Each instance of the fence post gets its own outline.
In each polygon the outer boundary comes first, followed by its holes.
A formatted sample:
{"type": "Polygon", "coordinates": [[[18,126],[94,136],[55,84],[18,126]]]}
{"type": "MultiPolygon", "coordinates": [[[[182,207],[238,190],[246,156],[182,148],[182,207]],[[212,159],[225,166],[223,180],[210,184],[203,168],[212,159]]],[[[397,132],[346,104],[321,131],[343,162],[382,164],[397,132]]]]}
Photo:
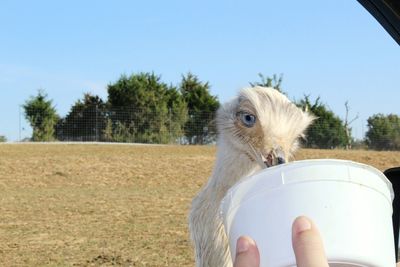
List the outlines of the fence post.
{"type": "Polygon", "coordinates": [[[96,142],[99,142],[98,127],[98,106],[96,103],[95,108],[95,119],[96,135],[96,142]]]}
{"type": "Polygon", "coordinates": [[[19,142],[21,142],[21,105],[19,105],[19,142]]]}
{"type": "Polygon", "coordinates": [[[169,108],[169,143],[172,143],[172,128],[171,130],[172,124],[172,110],[173,109],[169,108]]]}

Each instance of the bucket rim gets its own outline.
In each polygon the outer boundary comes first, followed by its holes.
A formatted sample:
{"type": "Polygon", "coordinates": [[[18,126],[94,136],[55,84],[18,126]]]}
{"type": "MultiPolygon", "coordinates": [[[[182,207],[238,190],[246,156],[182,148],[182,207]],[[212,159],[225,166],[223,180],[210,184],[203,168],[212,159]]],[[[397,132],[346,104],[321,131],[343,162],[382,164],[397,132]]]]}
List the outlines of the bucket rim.
{"type": "MultiPolygon", "coordinates": [[[[302,182],[331,181],[358,183],[361,185],[368,187],[380,193],[387,198],[390,203],[394,200],[394,193],[392,184],[386,176],[378,169],[369,165],[349,160],[335,159],[308,159],[306,160],[294,161],[284,164],[273,166],[266,169],[262,169],[248,176],[242,178],[229,189],[223,198],[220,204],[220,215],[227,214],[236,204],[232,203],[236,190],[237,191],[244,185],[255,179],[261,180],[265,177],[261,177],[263,173],[270,173],[274,181],[270,181],[270,191],[286,185],[302,182]],[[331,179],[327,179],[309,178],[301,180],[291,179],[286,179],[285,174],[296,169],[317,167],[318,166],[336,166],[347,167],[347,170],[361,170],[366,173],[371,173],[380,178],[379,186],[382,190],[375,188],[370,184],[359,179],[355,181],[347,180],[343,178],[331,179]],[[390,198],[388,195],[389,192],[390,198]]],[[[262,190],[261,188],[254,191],[254,195],[258,193],[262,190]]]]}

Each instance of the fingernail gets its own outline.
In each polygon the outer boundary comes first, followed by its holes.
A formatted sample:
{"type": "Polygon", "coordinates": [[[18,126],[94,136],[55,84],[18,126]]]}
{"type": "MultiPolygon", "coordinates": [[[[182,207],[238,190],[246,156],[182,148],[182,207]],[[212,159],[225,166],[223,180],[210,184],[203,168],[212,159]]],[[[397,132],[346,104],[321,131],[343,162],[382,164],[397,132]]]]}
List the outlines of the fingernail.
{"type": "Polygon", "coordinates": [[[302,217],[297,217],[293,224],[293,231],[295,234],[299,234],[300,233],[311,229],[311,222],[307,217],[301,216],[302,217]]]}
{"type": "Polygon", "coordinates": [[[250,246],[253,242],[249,238],[245,237],[240,237],[237,242],[236,248],[236,252],[237,254],[242,253],[248,251],[248,250],[250,246]]]}

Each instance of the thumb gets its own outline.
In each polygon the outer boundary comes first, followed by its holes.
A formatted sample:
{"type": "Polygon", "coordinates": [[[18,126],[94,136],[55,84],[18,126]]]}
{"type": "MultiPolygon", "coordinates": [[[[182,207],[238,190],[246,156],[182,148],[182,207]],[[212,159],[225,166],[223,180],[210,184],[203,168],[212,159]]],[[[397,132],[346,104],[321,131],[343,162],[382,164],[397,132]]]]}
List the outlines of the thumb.
{"type": "Polygon", "coordinates": [[[318,230],[315,224],[311,220],[303,216],[299,216],[294,222],[292,226],[292,243],[296,258],[297,266],[300,267],[329,267],[325,254],[324,250],[323,243],[318,230]]]}
{"type": "Polygon", "coordinates": [[[258,249],[256,244],[255,241],[250,238],[251,237],[242,236],[237,240],[235,261],[233,267],[259,267],[260,263],[260,257],[258,249]]]}

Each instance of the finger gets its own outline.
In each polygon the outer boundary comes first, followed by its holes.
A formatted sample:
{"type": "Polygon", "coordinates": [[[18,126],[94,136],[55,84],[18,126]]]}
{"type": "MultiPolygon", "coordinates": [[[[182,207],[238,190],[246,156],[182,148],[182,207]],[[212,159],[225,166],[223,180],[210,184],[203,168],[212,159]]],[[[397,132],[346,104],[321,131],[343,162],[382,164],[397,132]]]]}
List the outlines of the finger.
{"type": "Polygon", "coordinates": [[[300,267],[329,267],[325,254],[322,240],[319,233],[318,229],[312,221],[306,217],[300,215],[294,222],[292,228],[292,243],[296,258],[297,266],[300,267]]]}
{"type": "Polygon", "coordinates": [[[260,263],[260,257],[258,249],[255,242],[249,237],[243,236],[238,239],[236,247],[236,255],[235,262],[233,266],[234,267],[259,267],[260,263]]]}

